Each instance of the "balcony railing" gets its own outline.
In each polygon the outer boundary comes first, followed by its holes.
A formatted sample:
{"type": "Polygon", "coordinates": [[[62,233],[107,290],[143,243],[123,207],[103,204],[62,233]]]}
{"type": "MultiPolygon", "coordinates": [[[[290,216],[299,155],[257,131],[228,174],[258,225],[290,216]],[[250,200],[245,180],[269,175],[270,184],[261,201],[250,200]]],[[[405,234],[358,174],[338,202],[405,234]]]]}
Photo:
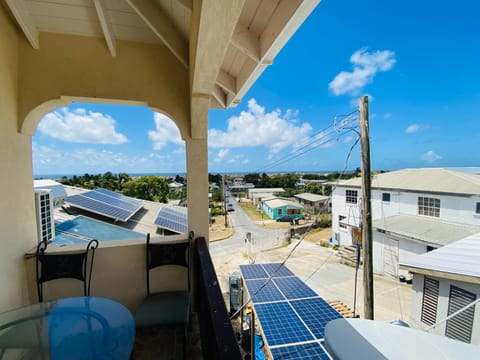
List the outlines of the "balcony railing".
{"type": "Polygon", "coordinates": [[[216,274],[205,239],[202,237],[195,240],[195,258],[196,294],[196,307],[199,323],[202,342],[202,353],[204,359],[223,360],[241,360],[241,355],[239,347],[236,340],[216,274]]]}

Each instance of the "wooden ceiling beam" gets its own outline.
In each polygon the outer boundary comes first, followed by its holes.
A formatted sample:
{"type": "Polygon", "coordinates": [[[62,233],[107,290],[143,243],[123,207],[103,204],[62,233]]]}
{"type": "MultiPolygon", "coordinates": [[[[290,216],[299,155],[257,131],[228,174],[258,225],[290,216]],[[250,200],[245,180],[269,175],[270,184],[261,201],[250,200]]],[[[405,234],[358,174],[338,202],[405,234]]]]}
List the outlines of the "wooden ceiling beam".
{"type": "Polygon", "coordinates": [[[182,64],[188,69],[188,46],[175,29],[173,24],[167,15],[150,0],[127,0],[128,3],[147,25],[162,41],[182,64]]]}
{"type": "Polygon", "coordinates": [[[222,89],[231,94],[236,95],[237,92],[236,87],[236,79],[228,73],[220,69],[216,82],[216,84],[222,88],[222,89]]]}
{"type": "Polygon", "coordinates": [[[193,0],[176,0],[183,8],[191,12],[193,7],[193,0]]]}
{"type": "Polygon", "coordinates": [[[213,88],[212,95],[221,107],[222,109],[226,109],[226,96],[222,89],[217,85],[213,88]]]}
{"type": "Polygon", "coordinates": [[[235,47],[241,51],[257,63],[259,62],[261,57],[260,50],[260,44],[259,37],[252,33],[248,28],[243,25],[239,23],[236,27],[234,33],[232,37],[231,44],[235,47]]]}
{"type": "Polygon", "coordinates": [[[34,49],[39,49],[39,33],[37,28],[33,20],[28,11],[24,0],[5,0],[5,2],[15,18],[30,44],[34,49]]]}
{"type": "Polygon", "coordinates": [[[107,15],[107,11],[106,7],[105,0],[94,0],[95,7],[101,26],[108,48],[112,57],[116,57],[116,42],[113,33],[113,28],[111,23],[107,15]]]}

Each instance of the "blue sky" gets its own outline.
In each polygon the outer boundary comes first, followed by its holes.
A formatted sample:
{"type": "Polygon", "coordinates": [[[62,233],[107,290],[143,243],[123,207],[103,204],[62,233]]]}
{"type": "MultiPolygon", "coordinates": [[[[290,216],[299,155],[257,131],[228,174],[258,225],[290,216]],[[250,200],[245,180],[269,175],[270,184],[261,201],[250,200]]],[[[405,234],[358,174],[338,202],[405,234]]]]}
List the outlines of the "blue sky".
{"type": "MultiPolygon", "coordinates": [[[[368,95],[370,103],[371,164],[373,170],[390,170],[411,167],[459,167],[478,166],[480,157],[477,146],[480,135],[480,23],[477,18],[480,11],[480,3],[473,1],[380,1],[326,0],[321,2],[237,106],[228,110],[211,110],[209,116],[209,172],[330,171],[360,167],[359,145],[355,146],[347,162],[347,156],[356,139],[357,113],[345,118],[341,116],[356,110],[359,96],[368,95]]],[[[148,108],[91,104],[75,104],[49,114],[41,121],[32,140],[34,174],[73,174],[113,172],[142,173],[185,173],[185,147],[173,122],[161,114],[154,114],[148,108]]]]}

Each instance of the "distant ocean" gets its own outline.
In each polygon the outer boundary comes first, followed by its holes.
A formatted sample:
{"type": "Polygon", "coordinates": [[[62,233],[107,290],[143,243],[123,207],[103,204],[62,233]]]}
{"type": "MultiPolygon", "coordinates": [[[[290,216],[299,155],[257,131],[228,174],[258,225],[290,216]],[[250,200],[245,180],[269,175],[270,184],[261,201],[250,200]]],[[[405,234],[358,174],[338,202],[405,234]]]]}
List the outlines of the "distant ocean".
{"type": "MultiPolygon", "coordinates": [[[[34,174],[34,180],[43,179],[59,179],[63,177],[67,178],[71,178],[75,176],[79,177],[85,175],[85,172],[80,174],[34,174]]],[[[166,177],[173,177],[177,175],[182,176],[186,176],[186,173],[178,172],[171,172],[167,173],[127,173],[130,177],[150,176],[150,175],[166,177]]],[[[333,171],[275,171],[265,172],[268,174],[285,174],[289,173],[306,174],[324,174],[333,173],[339,171],[333,171]]],[[[210,174],[231,175],[243,175],[253,173],[257,173],[262,174],[262,171],[245,171],[243,172],[210,172],[210,174]]],[[[103,175],[103,173],[87,173],[90,175],[103,175]]],[[[114,174],[118,175],[118,173],[111,172],[114,174]]]]}

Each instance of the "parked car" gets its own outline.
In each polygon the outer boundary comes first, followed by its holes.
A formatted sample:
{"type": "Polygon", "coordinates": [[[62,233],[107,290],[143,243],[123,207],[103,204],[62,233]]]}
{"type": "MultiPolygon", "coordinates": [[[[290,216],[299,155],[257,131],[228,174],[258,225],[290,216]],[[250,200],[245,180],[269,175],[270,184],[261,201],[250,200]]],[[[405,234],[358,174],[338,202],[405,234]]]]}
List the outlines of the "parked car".
{"type": "Polygon", "coordinates": [[[235,210],[232,203],[228,203],[227,206],[227,211],[233,211],[235,210]]]}
{"type": "Polygon", "coordinates": [[[276,219],[277,222],[293,222],[294,218],[292,216],[288,215],[283,215],[276,219]]]}

